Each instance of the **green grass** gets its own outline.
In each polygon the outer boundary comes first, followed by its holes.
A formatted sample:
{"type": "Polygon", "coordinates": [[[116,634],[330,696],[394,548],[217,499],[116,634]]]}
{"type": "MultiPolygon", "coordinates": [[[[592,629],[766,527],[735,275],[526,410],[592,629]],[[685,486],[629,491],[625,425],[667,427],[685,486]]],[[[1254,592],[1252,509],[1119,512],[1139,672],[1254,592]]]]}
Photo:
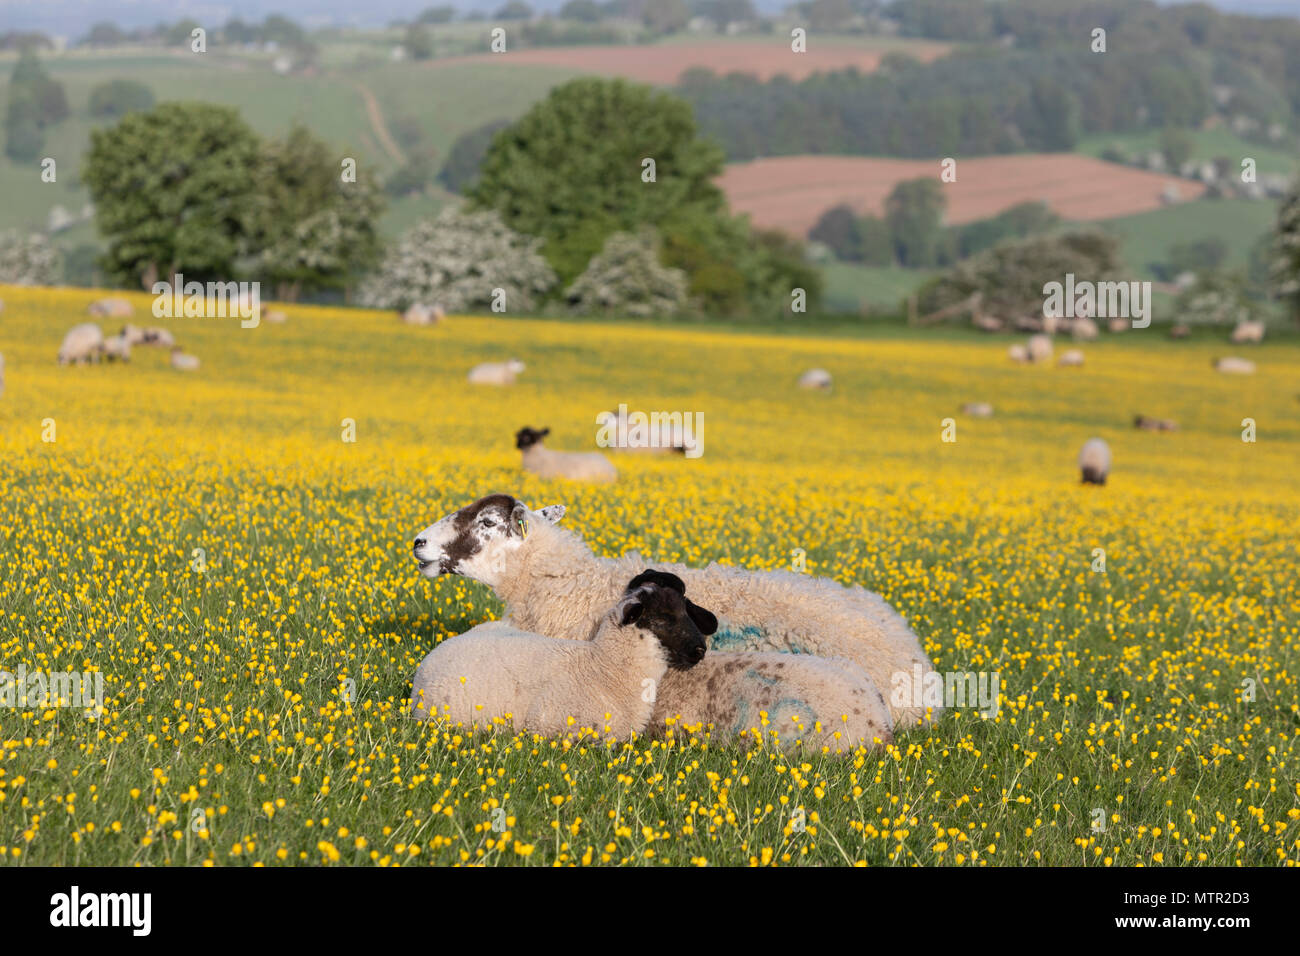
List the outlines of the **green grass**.
{"type": "Polygon", "coordinates": [[[1121,241],[1121,255],[1130,266],[1144,276],[1151,276],[1150,264],[1167,261],[1169,248],[1175,244],[1204,238],[1217,237],[1226,241],[1229,251],[1226,266],[1233,268],[1245,267],[1253,245],[1275,226],[1277,202],[1268,200],[1222,200],[1202,199],[1173,205],[1156,210],[1093,224],[1117,235],[1121,241]]]}
{"type": "MultiPolygon", "coordinates": [[[[1300,157],[1295,149],[1282,145],[1270,145],[1248,140],[1221,126],[1207,130],[1188,130],[1194,144],[1192,158],[1199,161],[1208,161],[1220,157],[1228,157],[1239,170],[1242,158],[1250,157],[1256,160],[1258,174],[1276,173],[1291,176],[1300,168],[1300,157]]],[[[1138,133],[1101,133],[1085,136],[1076,146],[1074,151],[1087,155],[1098,157],[1110,146],[1118,147],[1131,155],[1159,150],[1160,130],[1151,130],[1138,133]]]]}
{"type": "Polygon", "coordinates": [[[828,311],[858,314],[863,303],[867,306],[869,314],[882,312],[892,314],[905,313],[904,299],[941,270],[929,269],[906,269],[894,267],[874,267],[842,262],[832,262],[823,268],[825,278],[824,305],[828,311]]]}

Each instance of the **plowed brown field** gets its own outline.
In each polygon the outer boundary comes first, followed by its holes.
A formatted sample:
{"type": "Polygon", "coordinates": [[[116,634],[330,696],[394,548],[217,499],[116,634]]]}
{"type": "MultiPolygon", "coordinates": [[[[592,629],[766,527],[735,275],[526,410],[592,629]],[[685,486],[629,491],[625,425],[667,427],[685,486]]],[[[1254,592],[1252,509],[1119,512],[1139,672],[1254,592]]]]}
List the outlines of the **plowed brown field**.
{"type": "Polygon", "coordinates": [[[430,62],[432,68],[483,61],[503,65],[537,65],[626,77],[650,84],[675,84],[682,73],[693,67],[705,67],[717,73],[744,72],[766,79],[782,74],[798,80],[814,73],[855,67],[864,72],[874,71],[883,55],[894,48],[926,63],[939,57],[950,49],[946,44],[917,41],[873,48],[865,45],[825,43],[814,36],[809,39],[807,52],[797,54],[791,51],[789,38],[775,37],[770,41],[726,41],[635,46],[586,46],[520,49],[501,53],[441,58],[430,62]]]}
{"type": "MultiPolygon", "coordinates": [[[[947,222],[960,224],[992,216],[1020,202],[1040,199],[1066,220],[1101,220],[1160,208],[1166,185],[1175,184],[1181,201],[1200,197],[1207,187],[1201,183],[1174,176],[1130,168],[1075,154],[1024,154],[957,160],[956,182],[942,184],[948,199],[947,222]]],[[[899,181],[940,174],[940,161],[831,156],[798,156],[763,159],[729,166],[719,181],[735,211],[749,213],[753,224],[804,236],[825,210],[845,202],[860,213],[882,214],[885,198],[899,181]]]]}

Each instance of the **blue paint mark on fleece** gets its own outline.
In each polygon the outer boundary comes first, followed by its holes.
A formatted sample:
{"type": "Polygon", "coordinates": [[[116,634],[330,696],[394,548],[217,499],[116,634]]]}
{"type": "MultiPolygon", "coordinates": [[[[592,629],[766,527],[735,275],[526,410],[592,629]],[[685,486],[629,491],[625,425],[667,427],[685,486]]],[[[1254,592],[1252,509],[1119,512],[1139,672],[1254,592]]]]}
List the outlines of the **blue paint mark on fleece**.
{"type": "Polygon", "coordinates": [[[718,630],[708,638],[708,649],[723,651],[758,650],[758,649],[797,654],[813,653],[802,645],[787,642],[784,647],[772,646],[772,640],[764,627],[757,625],[740,625],[721,621],[718,630]]]}
{"type": "Polygon", "coordinates": [[[774,686],[777,682],[777,678],[764,676],[755,669],[751,668],[746,671],[746,677],[759,682],[767,686],[774,686]]]}
{"type": "Polygon", "coordinates": [[[720,624],[718,630],[708,638],[708,648],[714,650],[733,650],[752,645],[763,638],[764,632],[762,628],[754,625],[742,626],[730,624],[720,624]]]}

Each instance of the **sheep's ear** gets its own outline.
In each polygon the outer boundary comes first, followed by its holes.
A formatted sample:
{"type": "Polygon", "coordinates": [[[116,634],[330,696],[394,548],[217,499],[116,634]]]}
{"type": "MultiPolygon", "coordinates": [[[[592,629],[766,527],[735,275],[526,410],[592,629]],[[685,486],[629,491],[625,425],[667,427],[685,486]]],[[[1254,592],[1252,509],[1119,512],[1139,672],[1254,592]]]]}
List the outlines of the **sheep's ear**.
{"type": "Polygon", "coordinates": [[[713,613],[686,600],[685,604],[688,615],[703,635],[712,635],[718,630],[718,620],[713,613]]]}
{"type": "Polygon", "coordinates": [[[628,598],[620,605],[619,614],[620,626],[627,626],[638,620],[643,610],[643,605],[639,598],[628,598]]]}
{"type": "Polygon", "coordinates": [[[527,531],[530,512],[526,504],[517,500],[512,509],[510,523],[513,528],[526,535],[527,531]]]}
{"type": "Polygon", "coordinates": [[[553,524],[557,524],[562,520],[566,513],[566,507],[562,504],[555,504],[542,507],[538,512],[544,519],[553,524]]]}

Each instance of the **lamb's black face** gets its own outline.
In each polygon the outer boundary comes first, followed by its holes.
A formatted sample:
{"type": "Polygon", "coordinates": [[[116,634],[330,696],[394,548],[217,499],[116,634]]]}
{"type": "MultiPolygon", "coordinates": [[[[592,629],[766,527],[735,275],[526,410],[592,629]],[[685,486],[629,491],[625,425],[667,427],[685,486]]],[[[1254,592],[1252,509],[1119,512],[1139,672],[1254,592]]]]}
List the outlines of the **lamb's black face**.
{"type": "Polygon", "coordinates": [[[523,427],[515,435],[516,447],[521,450],[525,450],[535,444],[539,443],[549,432],[549,428],[545,428],[540,430],[536,430],[529,427],[523,427]]]}
{"type": "Polygon", "coordinates": [[[702,660],[706,651],[705,635],[688,609],[688,601],[673,588],[654,583],[629,585],[629,600],[623,604],[621,625],[635,624],[639,628],[650,631],[656,636],[667,652],[669,666],[674,669],[687,669],[702,660]]]}

